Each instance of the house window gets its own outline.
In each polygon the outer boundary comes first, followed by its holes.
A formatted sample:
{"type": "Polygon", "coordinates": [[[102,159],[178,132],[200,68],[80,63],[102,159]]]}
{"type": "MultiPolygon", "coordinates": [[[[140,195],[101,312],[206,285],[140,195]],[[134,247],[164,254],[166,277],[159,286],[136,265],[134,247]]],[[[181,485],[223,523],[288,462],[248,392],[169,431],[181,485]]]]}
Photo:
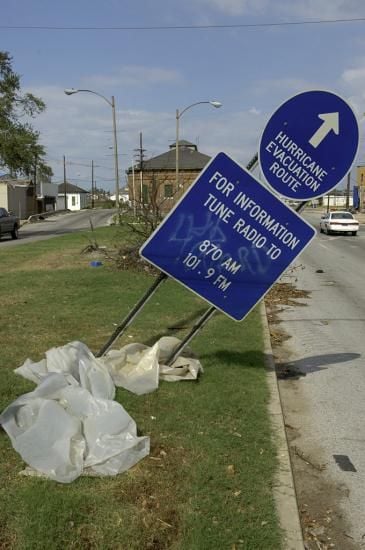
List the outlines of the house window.
{"type": "Polygon", "coordinates": [[[76,204],[76,197],[74,196],[72,196],[72,206],[75,206],[76,204]]]}
{"type": "Polygon", "coordinates": [[[164,187],[164,198],[172,198],[173,196],[173,185],[171,184],[165,184],[164,187]]]}

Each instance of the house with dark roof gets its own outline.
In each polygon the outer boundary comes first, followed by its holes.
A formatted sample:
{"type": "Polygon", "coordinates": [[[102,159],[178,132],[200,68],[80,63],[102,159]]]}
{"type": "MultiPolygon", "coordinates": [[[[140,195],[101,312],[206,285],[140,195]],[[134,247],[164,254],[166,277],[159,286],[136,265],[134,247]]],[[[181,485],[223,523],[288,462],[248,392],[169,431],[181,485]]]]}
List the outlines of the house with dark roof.
{"type": "Polygon", "coordinates": [[[67,209],[73,211],[77,211],[87,207],[90,201],[90,194],[85,190],[67,181],[58,185],[57,210],[62,210],[67,209]]]}
{"type": "Polygon", "coordinates": [[[152,203],[156,204],[162,212],[168,212],[191,184],[210,160],[210,156],[199,152],[197,146],[189,141],[181,140],[179,143],[179,182],[176,186],[176,143],[171,144],[168,151],[159,155],[143,161],[142,166],[138,165],[128,168],[127,173],[128,180],[129,198],[131,202],[137,205],[143,203],[144,205],[152,203]]]}

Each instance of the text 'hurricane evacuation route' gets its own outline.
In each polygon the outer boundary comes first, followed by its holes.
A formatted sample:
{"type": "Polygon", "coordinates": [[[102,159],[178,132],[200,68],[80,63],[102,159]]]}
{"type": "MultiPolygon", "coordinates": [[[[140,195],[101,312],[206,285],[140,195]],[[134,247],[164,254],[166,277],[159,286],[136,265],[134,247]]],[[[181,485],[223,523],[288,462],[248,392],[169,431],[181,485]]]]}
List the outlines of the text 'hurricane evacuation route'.
{"type": "Polygon", "coordinates": [[[307,200],[324,195],[337,185],[348,173],[357,154],[359,139],[358,123],[354,113],[348,103],[332,92],[315,90],[300,93],[286,101],[277,109],[269,120],[262,135],[259,148],[259,160],[263,175],[269,185],[282,196],[296,200],[307,200]]]}

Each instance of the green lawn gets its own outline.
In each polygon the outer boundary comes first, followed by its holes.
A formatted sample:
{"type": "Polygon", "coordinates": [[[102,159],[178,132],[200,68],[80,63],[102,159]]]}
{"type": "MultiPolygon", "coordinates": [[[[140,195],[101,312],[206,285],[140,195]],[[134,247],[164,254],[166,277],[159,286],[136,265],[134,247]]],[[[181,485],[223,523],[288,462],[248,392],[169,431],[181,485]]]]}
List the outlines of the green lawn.
{"type": "MultiPolygon", "coordinates": [[[[278,550],[282,547],[272,492],[273,479],[277,465],[267,410],[268,393],[259,313],[255,309],[243,323],[236,323],[217,313],[191,344],[205,370],[198,382],[161,383],[159,390],[146,396],[137,396],[118,388],[117,398],[136,421],[140,434],[151,437],[151,455],[127,472],[114,478],[80,478],[69,485],[18,475],[25,465],[13,449],[6,433],[0,430],[0,549],[136,549],[220,550],[225,549],[278,550]]],[[[75,340],[82,340],[96,353],[124,316],[154,280],[145,273],[118,272],[106,263],[100,268],[90,268],[91,255],[79,254],[88,241],[84,235],[70,235],[37,243],[2,249],[0,242],[2,323],[0,366],[0,411],[20,394],[33,389],[34,385],[15,375],[12,371],[28,357],[39,361],[47,349],[75,340]]],[[[118,343],[141,342],[150,345],[163,335],[182,337],[209,305],[173,281],[168,280],[160,288],[118,343]]],[[[111,243],[118,228],[107,228],[96,232],[99,244],[111,243]]]]}

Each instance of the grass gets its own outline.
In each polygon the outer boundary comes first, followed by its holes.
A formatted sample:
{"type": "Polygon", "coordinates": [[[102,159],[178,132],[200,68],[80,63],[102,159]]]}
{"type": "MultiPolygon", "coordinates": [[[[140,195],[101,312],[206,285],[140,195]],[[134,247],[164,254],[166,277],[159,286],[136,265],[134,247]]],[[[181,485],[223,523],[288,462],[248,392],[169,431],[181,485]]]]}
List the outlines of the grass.
{"type": "MultiPolygon", "coordinates": [[[[267,412],[268,396],[259,313],[254,310],[243,323],[236,323],[217,313],[190,345],[203,363],[204,373],[198,382],[162,383],[157,392],[139,397],[119,388],[116,397],[136,421],[140,433],[151,437],[151,454],[128,472],[114,478],[80,478],[68,485],[18,475],[24,466],[5,433],[0,430],[0,549],[91,549],[254,550],[277,550],[282,546],[272,494],[273,480],[277,465],[267,412]]],[[[46,241],[0,250],[1,273],[0,288],[3,311],[0,366],[0,411],[20,394],[33,389],[34,385],[15,375],[12,371],[28,357],[39,361],[47,349],[76,339],[84,342],[96,353],[123,317],[152,283],[152,277],[142,273],[118,272],[106,264],[99,268],[90,268],[91,255],[80,255],[80,251],[87,242],[83,235],[69,235],[46,241]]],[[[168,280],[160,288],[118,343],[139,342],[151,344],[162,335],[182,337],[208,305],[177,283],[168,280]]],[[[99,245],[115,238],[115,227],[96,231],[99,245]]]]}

